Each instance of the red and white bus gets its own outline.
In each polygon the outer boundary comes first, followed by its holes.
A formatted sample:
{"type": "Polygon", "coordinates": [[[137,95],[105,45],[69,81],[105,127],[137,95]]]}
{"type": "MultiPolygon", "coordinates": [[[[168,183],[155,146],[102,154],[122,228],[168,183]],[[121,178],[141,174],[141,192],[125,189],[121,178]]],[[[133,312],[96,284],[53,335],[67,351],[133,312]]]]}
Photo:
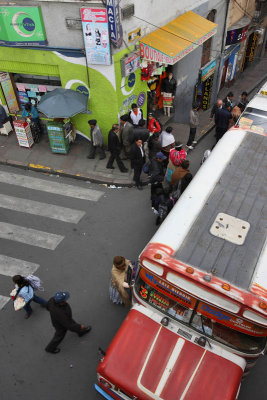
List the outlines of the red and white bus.
{"type": "Polygon", "coordinates": [[[140,267],[133,287],[134,305],[101,360],[97,370],[98,382],[95,386],[105,399],[172,400],[237,400],[242,377],[247,374],[260,355],[266,353],[267,321],[267,298],[266,183],[265,172],[267,165],[266,136],[239,129],[227,132],[211,153],[166,219],[140,255],[140,267]]]}

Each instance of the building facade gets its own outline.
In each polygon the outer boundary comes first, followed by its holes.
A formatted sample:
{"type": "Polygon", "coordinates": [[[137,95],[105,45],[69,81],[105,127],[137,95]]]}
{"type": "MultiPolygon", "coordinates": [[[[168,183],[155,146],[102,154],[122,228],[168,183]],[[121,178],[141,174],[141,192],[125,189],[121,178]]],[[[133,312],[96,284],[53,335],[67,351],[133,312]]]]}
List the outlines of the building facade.
{"type": "MultiPolygon", "coordinates": [[[[0,32],[0,70],[3,82],[0,82],[0,98],[2,103],[6,105],[10,114],[19,113],[25,102],[30,101],[37,103],[45,93],[59,87],[77,90],[88,96],[88,112],[76,115],[72,119],[78,134],[88,138],[89,134],[88,119],[97,119],[106,139],[111,125],[119,120],[119,116],[128,112],[132,103],[137,103],[143,110],[145,117],[148,110],[160,111],[160,93],[157,92],[158,84],[168,71],[172,71],[177,84],[174,102],[174,122],[187,123],[192,104],[195,100],[203,110],[207,110],[216,98],[222,75],[222,67],[221,56],[227,31],[226,19],[228,15],[229,2],[212,0],[188,0],[181,2],[174,0],[161,1],[125,0],[88,1],[70,0],[41,0],[37,1],[23,0],[16,0],[16,2],[7,1],[1,3],[0,12],[1,25],[5,27],[0,32]],[[153,62],[140,54],[140,45],[153,34],[162,33],[165,25],[173,22],[177,24],[178,33],[173,35],[172,42],[183,44],[177,60],[153,62]],[[197,42],[190,34],[191,29],[197,34],[202,31],[202,36],[197,42]],[[198,16],[202,18],[198,28],[192,21],[198,16]],[[182,26],[179,17],[188,17],[186,26],[182,26]],[[202,28],[210,25],[216,28],[202,28]]],[[[231,19],[232,24],[237,22],[231,19]]]]}

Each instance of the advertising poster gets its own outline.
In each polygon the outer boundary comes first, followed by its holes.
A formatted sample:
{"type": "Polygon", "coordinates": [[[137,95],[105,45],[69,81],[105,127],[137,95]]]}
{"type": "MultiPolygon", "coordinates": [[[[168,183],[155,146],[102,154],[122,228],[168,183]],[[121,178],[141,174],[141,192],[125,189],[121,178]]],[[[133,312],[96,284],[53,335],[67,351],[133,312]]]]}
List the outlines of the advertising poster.
{"type": "Polygon", "coordinates": [[[12,82],[8,73],[2,72],[0,74],[0,81],[2,88],[8,107],[10,114],[19,110],[19,107],[15,91],[14,90],[12,82]]]}
{"type": "Polygon", "coordinates": [[[119,0],[107,0],[106,4],[107,10],[108,19],[108,23],[110,35],[110,39],[113,44],[117,47],[120,47],[122,44],[123,34],[122,27],[120,19],[120,13],[119,0]]]}
{"type": "Polygon", "coordinates": [[[0,45],[24,46],[26,45],[37,46],[46,45],[47,43],[45,30],[41,11],[41,7],[24,7],[2,6],[0,9],[0,45]]]}
{"type": "Polygon", "coordinates": [[[94,8],[81,8],[82,25],[86,55],[87,60],[88,64],[97,64],[110,65],[111,63],[110,47],[109,38],[108,26],[107,13],[106,9],[94,8]]]}

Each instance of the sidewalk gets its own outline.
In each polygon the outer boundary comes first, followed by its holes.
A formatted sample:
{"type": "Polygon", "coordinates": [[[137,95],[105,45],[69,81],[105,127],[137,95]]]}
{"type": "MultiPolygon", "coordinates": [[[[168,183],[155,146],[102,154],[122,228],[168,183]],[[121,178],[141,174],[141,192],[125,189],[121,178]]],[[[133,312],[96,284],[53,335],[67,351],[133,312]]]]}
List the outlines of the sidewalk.
{"type": "MultiPolygon", "coordinates": [[[[89,148],[88,142],[84,139],[78,140],[70,145],[70,151],[68,155],[56,154],[51,152],[47,135],[43,136],[41,142],[33,145],[31,149],[19,147],[15,133],[12,133],[8,136],[0,135],[0,164],[9,165],[27,169],[76,178],[92,182],[105,183],[110,185],[127,186],[133,185],[132,176],[133,174],[130,169],[130,164],[129,160],[123,161],[125,165],[129,169],[129,173],[121,173],[114,161],[115,170],[110,170],[106,169],[107,159],[100,161],[98,154],[94,160],[87,159],[89,148]]],[[[229,88],[223,88],[220,92],[218,97],[223,99],[230,90],[234,92],[236,100],[244,89],[250,94],[254,88],[264,82],[267,78],[267,59],[263,59],[257,64],[249,68],[241,75],[240,79],[229,88]]],[[[210,109],[199,113],[200,125],[196,139],[199,140],[207,134],[214,126],[214,122],[209,120],[210,109]]],[[[167,125],[171,125],[174,129],[176,139],[184,144],[187,142],[189,131],[189,125],[176,123],[169,120],[167,125]]],[[[107,152],[107,157],[109,156],[109,152],[107,152]]]]}

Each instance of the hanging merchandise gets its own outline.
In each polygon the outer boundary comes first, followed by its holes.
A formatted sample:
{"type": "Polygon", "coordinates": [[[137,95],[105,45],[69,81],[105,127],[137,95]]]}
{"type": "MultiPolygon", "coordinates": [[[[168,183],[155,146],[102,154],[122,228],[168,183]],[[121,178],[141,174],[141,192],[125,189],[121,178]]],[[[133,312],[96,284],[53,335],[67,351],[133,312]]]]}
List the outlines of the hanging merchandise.
{"type": "Polygon", "coordinates": [[[30,125],[25,121],[23,121],[15,120],[13,123],[15,131],[19,146],[24,147],[30,148],[33,144],[34,142],[30,127],[30,125]]]}

